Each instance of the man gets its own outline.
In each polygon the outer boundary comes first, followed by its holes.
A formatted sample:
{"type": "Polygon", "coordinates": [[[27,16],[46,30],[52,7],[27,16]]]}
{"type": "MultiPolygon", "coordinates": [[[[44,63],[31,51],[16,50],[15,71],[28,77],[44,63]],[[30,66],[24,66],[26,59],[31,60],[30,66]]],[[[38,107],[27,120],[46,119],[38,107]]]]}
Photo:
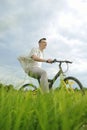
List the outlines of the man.
{"type": "Polygon", "coordinates": [[[51,63],[52,63],[53,60],[51,59],[44,59],[43,54],[43,52],[47,45],[46,38],[41,38],[43,39],[40,39],[38,43],[39,47],[37,48],[33,48],[30,53],[27,57],[20,57],[19,59],[21,62],[21,59],[25,61],[25,68],[24,68],[26,73],[30,76],[32,77],[40,80],[40,86],[42,90],[43,93],[48,92],[49,92],[49,88],[48,81],[47,72],[41,68],[41,67],[42,62],[51,63]],[[27,62],[28,60],[28,64],[27,62]]]}

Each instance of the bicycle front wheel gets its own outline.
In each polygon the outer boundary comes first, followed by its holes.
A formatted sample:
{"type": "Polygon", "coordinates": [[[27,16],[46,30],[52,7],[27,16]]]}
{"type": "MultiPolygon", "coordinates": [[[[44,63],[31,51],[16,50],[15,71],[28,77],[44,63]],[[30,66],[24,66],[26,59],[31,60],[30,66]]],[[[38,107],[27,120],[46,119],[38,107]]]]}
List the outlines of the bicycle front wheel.
{"type": "Polygon", "coordinates": [[[79,91],[80,90],[84,95],[84,91],[83,86],[79,80],[77,78],[69,76],[68,78],[67,76],[64,80],[64,81],[66,85],[66,87],[70,89],[70,88],[75,91],[79,91]]]}

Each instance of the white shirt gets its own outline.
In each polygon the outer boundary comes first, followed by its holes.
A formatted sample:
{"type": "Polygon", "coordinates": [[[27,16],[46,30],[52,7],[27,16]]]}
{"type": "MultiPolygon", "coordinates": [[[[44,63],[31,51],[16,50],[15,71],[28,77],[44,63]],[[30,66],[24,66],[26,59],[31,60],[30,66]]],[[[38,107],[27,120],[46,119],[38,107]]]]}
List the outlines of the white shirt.
{"type": "Polygon", "coordinates": [[[39,58],[43,58],[43,52],[38,48],[32,48],[32,49],[29,54],[28,56],[22,56],[18,57],[18,59],[20,62],[22,67],[27,74],[31,68],[32,67],[41,67],[42,63],[43,62],[38,62],[33,60],[31,57],[33,55],[35,55],[39,57],[39,58]]]}

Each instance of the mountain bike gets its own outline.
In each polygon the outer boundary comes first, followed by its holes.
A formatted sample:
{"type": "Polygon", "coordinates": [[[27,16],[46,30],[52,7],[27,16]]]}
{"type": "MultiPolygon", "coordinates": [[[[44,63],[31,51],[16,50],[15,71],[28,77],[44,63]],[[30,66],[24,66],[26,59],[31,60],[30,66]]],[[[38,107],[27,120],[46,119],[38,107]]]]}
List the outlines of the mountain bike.
{"type": "MultiPolygon", "coordinates": [[[[59,69],[55,76],[54,75],[53,79],[48,79],[49,85],[49,89],[52,89],[54,83],[60,76],[60,79],[65,87],[65,88],[70,89],[74,90],[72,91],[78,90],[76,91],[81,91],[84,95],[84,89],[82,83],[75,77],[71,76],[67,76],[64,74],[68,71],[69,67],[69,64],[72,64],[72,62],[67,60],[59,60],[55,59],[51,62],[54,63],[58,63],[59,69]],[[64,72],[63,69],[62,64],[65,63],[66,65],[66,69],[64,72]]],[[[33,84],[29,83],[25,84],[19,89],[21,90],[26,88],[27,86],[28,88],[29,91],[30,89],[34,91],[35,90],[38,88],[33,84]]],[[[39,84],[40,83],[40,79],[38,79],[39,84]]]]}

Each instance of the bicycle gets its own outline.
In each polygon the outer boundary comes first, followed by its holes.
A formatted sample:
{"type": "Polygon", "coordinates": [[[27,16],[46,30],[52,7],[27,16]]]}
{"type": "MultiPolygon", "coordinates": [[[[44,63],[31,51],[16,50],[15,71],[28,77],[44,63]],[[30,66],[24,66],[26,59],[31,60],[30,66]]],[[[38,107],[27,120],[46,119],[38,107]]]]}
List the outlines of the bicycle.
{"type": "MultiPolygon", "coordinates": [[[[68,64],[72,64],[72,62],[67,60],[62,60],[64,61],[60,60],[62,61],[55,59],[54,59],[52,63],[59,63],[58,67],[59,65],[59,70],[53,78],[54,79],[48,79],[49,85],[49,89],[51,89],[52,88],[54,83],[58,78],[59,76],[61,78],[66,88],[70,88],[74,90],[73,91],[77,90],[81,90],[81,91],[84,95],[84,92],[85,94],[84,89],[82,84],[76,77],[70,76],[67,77],[65,74],[68,70],[69,66],[68,68],[68,64]],[[66,63],[67,67],[66,71],[63,72],[62,65],[64,63],[66,63]]],[[[38,88],[34,85],[30,83],[26,83],[28,84],[24,84],[20,89],[21,90],[25,88],[27,86],[29,86],[33,91],[37,89],[38,88]]],[[[40,83],[40,79],[38,79],[39,84],[40,83]]]]}

